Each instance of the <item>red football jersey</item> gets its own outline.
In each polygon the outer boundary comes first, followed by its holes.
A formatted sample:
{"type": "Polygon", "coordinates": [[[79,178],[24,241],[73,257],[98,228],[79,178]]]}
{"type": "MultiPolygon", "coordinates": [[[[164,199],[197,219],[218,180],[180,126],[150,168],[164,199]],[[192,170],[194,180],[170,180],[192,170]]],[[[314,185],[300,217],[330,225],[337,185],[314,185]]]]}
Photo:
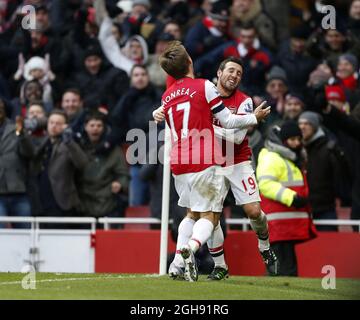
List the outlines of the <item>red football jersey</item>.
{"type": "Polygon", "coordinates": [[[176,82],[176,79],[169,75],[167,75],[166,82],[166,87],[167,89],[173,84],[176,82]]]}
{"type": "MultiPolygon", "coordinates": [[[[251,160],[252,153],[248,143],[248,139],[246,136],[241,144],[230,144],[230,142],[226,142],[223,140],[222,146],[223,154],[226,158],[226,163],[224,166],[228,165],[237,164],[246,161],[251,160]],[[226,155],[226,143],[230,145],[227,146],[233,148],[233,155],[226,155]]],[[[231,96],[227,97],[222,97],[222,100],[225,106],[234,114],[244,115],[246,114],[253,113],[253,103],[251,98],[245,94],[238,90],[236,90],[231,96]]],[[[214,124],[221,127],[220,122],[214,118],[214,124]]]]}
{"type": "Polygon", "coordinates": [[[170,128],[172,141],[171,158],[171,166],[172,172],[176,175],[201,171],[213,165],[223,163],[221,149],[214,134],[212,110],[221,105],[222,101],[214,84],[207,80],[203,79],[182,78],[171,85],[165,92],[162,97],[162,103],[164,110],[166,121],[170,128]]]}

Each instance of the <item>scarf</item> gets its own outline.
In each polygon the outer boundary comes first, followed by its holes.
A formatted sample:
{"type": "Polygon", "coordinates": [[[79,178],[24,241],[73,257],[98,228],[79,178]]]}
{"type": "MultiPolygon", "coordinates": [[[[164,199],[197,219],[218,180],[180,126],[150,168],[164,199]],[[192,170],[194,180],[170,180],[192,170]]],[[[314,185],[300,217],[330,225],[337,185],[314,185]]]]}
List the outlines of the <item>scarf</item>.
{"type": "Polygon", "coordinates": [[[344,79],[341,79],[341,82],[345,88],[352,90],[355,90],[357,87],[358,75],[359,74],[355,73],[350,76],[344,79]]]}
{"type": "Polygon", "coordinates": [[[203,24],[209,31],[213,36],[219,37],[223,36],[223,33],[221,31],[214,27],[213,22],[213,21],[210,17],[206,16],[202,21],[203,24]]]}

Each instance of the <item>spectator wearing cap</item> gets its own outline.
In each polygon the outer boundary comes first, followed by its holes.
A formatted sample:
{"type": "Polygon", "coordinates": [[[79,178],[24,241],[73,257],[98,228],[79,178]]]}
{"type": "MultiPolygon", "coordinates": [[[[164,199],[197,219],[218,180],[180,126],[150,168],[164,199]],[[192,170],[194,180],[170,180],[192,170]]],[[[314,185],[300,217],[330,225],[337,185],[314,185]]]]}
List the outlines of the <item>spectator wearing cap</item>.
{"type": "Polygon", "coordinates": [[[360,91],[358,77],[358,71],[359,67],[357,58],[353,55],[348,53],[340,56],[338,60],[335,77],[330,78],[327,85],[325,86],[325,90],[326,98],[328,103],[333,105],[339,109],[349,114],[358,102],[360,98],[360,91]]]}
{"type": "MultiPolygon", "coordinates": [[[[349,169],[348,164],[343,152],[334,140],[329,140],[324,131],[320,125],[320,117],[318,113],[307,111],[300,115],[298,122],[301,130],[304,144],[307,154],[307,174],[309,189],[309,201],[314,219],[337,219],[335,201],[337,193],[337,187],[339,180],[343,175],[349,177],[349,169]]],[[[326,231],[337,231],[337,226],[317,226],[317,230],[326,231]]]]}
{"type": "Polygon", "coordinates": [[[213,3],[210,12],[204,18],[189,29],[185,37],[184,44],[189,54],[194,61],[206,53],[232,39],[228,33],[229,19],[229,6],[223,1],[218,1],[213,3]]]}
{"type": "Polygon", "coordinates": [[[266,82],[266,88],[267,100],[273,107],[275,112],[282,113],[283,109],[284,101],[285,96],[288,91],[288,80],[287,75],[284,69],[278,66],[273,66],[267,75],[266,82]]]}
{"type": "MultiPolygon", "coordinates": [[[[305,101],[304,97],[301,93],[295,92],[288,92],[285,97],[284,108],[282,113],[278,115],[279,117],[278,119],[274,120],[271,126],[276,126],[274,125],[280,126],[288,120],[297,121],[300,114],[304,111],[305,107],[305,101]]],[[[270,130],[270,126],[268,130],[270,130]]]]}
{"type": "Polygon", "coordinates": [[[268,49],[262,46],[257,36],[257,31],[252,23],[243,24],[239,32],[238,40],[229,42],[213,50],[196,61],[194,67],[197,74],[209,79],[211,79],[216,76],[216,69],[214,69],[222,60],[232,56],[234,57],[241,58],[244,70],[241,83],[241,89],[249,94],[259,94],[262,92],[265,79],[265,75],[271,65],[271,55],[268,49]]]}
{"type": "Polygon", "coordinates": [[[300,93],[294,92],[290,92],[285,96],[285,100],[283,118],[285,120],[290,120],[297,121],[298,118],[305,108],[305,100],[304,96],[300,93]]]}
{"type": "Polygon", "coordinates": [[[306,51],[305,48],[306,39],[310,36],[310,31],[308,25],[300,25],[291,31],[290,39],[283,41],[277,54],[275,63],[284,69],[287,75],[288,85],[290,90],[300,92],[304,94],[306,89],[306,84],[310,74],[316,68],[316,60],[309,56],[306,51]]]}
{"type": "Polygon", "coordinates": [[[83,61],[84,65],[83,71],[75,74],[73,78],[68,83],[67,87],[76,87],[80,89],[83,97],[84,107],[87,109],[93,109],[101,106],[110,112],[120,98],[129,89],[129,79],[125,71],[113,67],[104,59],[101,48],[99,44],[93,44],[85,50],[83,61]]]}
{"type": "Polygon", "coordinates": [[[158,38],[155,47],[155,53],[149,56],[149,60],[147,69],[149,74],[151,83],[158,88],[164,90],[166,86],[167,75],[164,71],[160,66],[158,60],[160,56],[166,48],[169,41],[175,40],[174,36],[168,33],[162,33],[158,38]]]}
{"type": "Polygon", "coordinates": [[[307,186],[305,173],[303,169],[302,144],[301,138],[302,132],[295,121],[287,121],[280,127],[274,127],[265,142],[265,147],[260,151],[256,173],[262,202],[262,208],[267,216],[269,227],[270,242],[280,263],[280,270],[279,275],[288,276],[297,276],[297,261],[295,247],[297,243],[309,240],[316,235],[316,230],[312,223],[308,202],[309,191],[307,186]]]}
{"type": "Polygon", "coordinates": [[[266,85],[265,89],[265,93],[262,98],[258,96],[254,96],[254,101],[256,105],[260,105],[261,101],[266,100],[271,107],[271,112],[265,123],[260,123],[259,130],[264,134],[268,133],[268,128],[272,126],[273,122],[281,118],[281,116],[283,113],[286,93],[288,92],[287,80],[287,76],[285,71],[281,67],[277,66],[273,66],[267,75],[266,85]]]}
{"type": "Polygon", "coordinates": [[[277,47],[277,43],[275,26],[274,22],[268,15],[264,10],[262,4],[260,0],[233,0],[231,8],[231,22],[232,28],[241,28],[244,24],[253,23],[258,33],[259,39],[263,45],[272,50],[276,51],[277,47]]]}
{"type": "MultiPolygon", "coordinates": [[[[14,76],[14,80],[18,82],[22,81],[23,79],[26,81],[37,80],[42,85],[42,89],[43,95],[41,100],[44,102],[48,113],[52,110],[54,102],[54,93],[53,86],[56,90],[57,86],[55,81],[56,77],[54,73],[51,71],[50,66],[49,55],[47,54],[45,55],[45,59],[41,57],[35,56],[31,58],[25,63],[24,58],[21,53],[19,56],[19,62],[18,69],[14,76]]],[[[24,89],[24,81],[19,89],[21,96],[24,89]]]]}

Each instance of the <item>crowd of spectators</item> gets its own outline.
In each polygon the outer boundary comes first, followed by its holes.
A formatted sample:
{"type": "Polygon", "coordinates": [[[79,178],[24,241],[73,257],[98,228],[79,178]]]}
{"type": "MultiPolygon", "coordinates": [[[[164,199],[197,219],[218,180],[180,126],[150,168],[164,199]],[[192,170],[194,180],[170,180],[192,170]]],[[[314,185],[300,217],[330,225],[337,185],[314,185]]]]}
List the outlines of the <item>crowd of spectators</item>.
{"type": "Polygon", "coordinates": [[[182,40],[193,59],[196,75],[216,82],[216,68],[225,57],[234,56],[243,59],[244,69],[240,89],[252,97],[256,106],[266,99],[273,110],[267,121],[249,130],[248,135],[254,155],[254,164],[271,128],[288,120],[298,121],[303,135],[303,144],[307,154],[302,165],[307,168],[310,193],[309,201],[315,218],[335,218],[336,198],[342,206],[352,207],[352,218],[360,220],[360,86],[358,77],[360,53],[360,0],[330,0],[325,3],[336,7],[335,23],[335,29],[324,29],[322,22],[327,13],[322,0],[263,1],[259,0],[158,0],[0,0],[0,216],[123,216],[126,206],[151,205],[153,216],[159,217],[161,198],[161,167],[127,164],[125,157],[127,132],[137,127],[148,135],[152,111],[160,105],[160,98],[166,86],[166,73],[159,67],[158,58],[170,40],[182,40]],[[35,28],[24,28],[24,13],[22,9],[26,4],[35,7],[35,28]]]}

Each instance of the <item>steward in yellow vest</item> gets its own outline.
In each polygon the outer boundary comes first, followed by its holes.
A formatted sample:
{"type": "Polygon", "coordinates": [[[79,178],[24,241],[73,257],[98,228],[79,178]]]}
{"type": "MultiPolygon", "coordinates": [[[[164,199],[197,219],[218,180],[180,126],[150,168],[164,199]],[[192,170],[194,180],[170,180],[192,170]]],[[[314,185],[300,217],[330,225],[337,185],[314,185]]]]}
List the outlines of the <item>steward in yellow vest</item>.
{"type": "MultiPolygon", "coordinates": [[[[309,213],[310,209],[308,205],[308,189],[305,172],[302,171],[300,165],[302,145],[301,140],[301,132],[296,122],[289,121],[284,123],[281,128],[275,127],[270,132],[269,137],[259,155],[256,173],[262,201],[261,205],[264,212],[266,213],[269,227],[270,241],[280,262],[280,270],[282,266],[281,253],[277,254],[276,247],[272,244],[287,241],[294,241],[291,246],[300,241],[304,241],[310,239],[316,235],[316,231],[309,213]]],[[[291,273],[286,275],[297,275],[296,258],[294,248],[292,254],[294,257],[295,264],[291,273]]],[[[284,262],[284,268],[286,268],[286,262],[284,262]]]]}

